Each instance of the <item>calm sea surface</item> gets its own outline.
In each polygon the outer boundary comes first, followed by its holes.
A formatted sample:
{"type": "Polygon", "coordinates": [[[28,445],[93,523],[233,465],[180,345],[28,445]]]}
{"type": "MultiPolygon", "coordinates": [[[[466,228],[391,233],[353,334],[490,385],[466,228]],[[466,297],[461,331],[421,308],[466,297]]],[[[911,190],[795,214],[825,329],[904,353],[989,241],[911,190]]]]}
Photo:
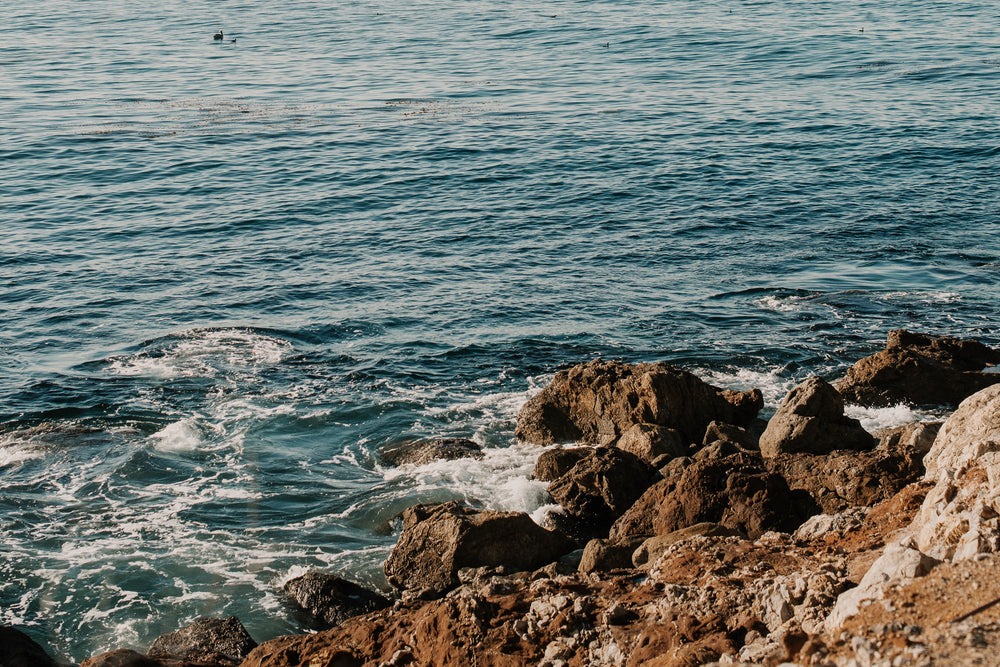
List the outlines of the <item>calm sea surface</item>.
{"type": "MultiPolygon", "coordinates": [[[[814,373],[833,379],[899,327],[999,342],[1000,11],[995,3],[907,0],[818,1],[410,2],[16,0],[3,6],[0,42],[0,623],[18,625],[65,661],[124,646],[145,650],[153,638],[201,615],[238,615],[258,640],[308,628],[279,593],[287,578],[316,567],[384,588],[380,567],[395,539],[391,517],[414,502],[462,498],[481,506],[544,513],[545,486],[527,479],[537,448],[512,442],[517,407],[559,368],[596,357],[672,361],[723,387],[762,387],[770,411],[793,384],[814,373]],[[488,449],[485,460],[393,469],[379,465],[378,451],[411,438],[469,436],[488,449]]],[[[852,411],[871,428],[924,416],[904,406],[882,411],[852,411]]]]}

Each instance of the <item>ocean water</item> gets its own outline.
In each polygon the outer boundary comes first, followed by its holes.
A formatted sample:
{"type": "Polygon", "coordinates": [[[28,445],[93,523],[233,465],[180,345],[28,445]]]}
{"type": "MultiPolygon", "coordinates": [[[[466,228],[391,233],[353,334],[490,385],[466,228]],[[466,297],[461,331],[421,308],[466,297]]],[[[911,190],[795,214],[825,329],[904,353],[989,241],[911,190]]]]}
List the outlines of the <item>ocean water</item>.
{"type": "MultiPolygon", "coordinates": [[[[380,567],[396,539],[392,516],[413,503],[462,498],[480,506],[543,514],[549,499],[528,476],[538,448],[512,440],[516,409],[560,368],[597,357],[676,363],[723,387],[762,387],[771,411],[793,384],[815,373],[833,380],[898,327],[1000,343],[996,91],[1000,83],[1000,13],[994,3],[926,0],[794,1],[438,2],[198,1],[163,3],[52,0],[6,4],[0,44],[0,623],[18,625],[65,661],[124,646],[138,649],[200,615],[238,615],[258,641],[309,627],[279,593],[282,581],[314,567],[384,588],[380,567]],[[471,437],[486,448],[485,459],[385,469],[377,453],[404,440],[438,436],[471,437]],[[211,40],[220,28],[237,42],[211,40]]],[[[906,405],[879,411],[851,409],[871,429],[931,416],[906,405]]]]}

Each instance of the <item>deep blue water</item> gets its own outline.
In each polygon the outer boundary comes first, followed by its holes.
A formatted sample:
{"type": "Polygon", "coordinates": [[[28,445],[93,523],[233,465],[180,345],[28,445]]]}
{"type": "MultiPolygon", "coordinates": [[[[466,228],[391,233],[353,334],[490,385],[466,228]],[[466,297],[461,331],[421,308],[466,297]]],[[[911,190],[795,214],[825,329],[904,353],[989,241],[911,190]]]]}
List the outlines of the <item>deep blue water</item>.
{"type": "MultiPolygon", "coordinates": [[[[770,410],[794,383],[815,372],[833,379],[899,327],[1000,343],[997,92],[1000,81],[1000,11],[993,3],[865,0],[858,2],[477,2],[129,2],[56,0],[7,6],[0,30],[0,533],[0,622],[18,625],[67,661],[126,645],[143,651],[154,638],[201,614],[239,616],[259,641],[304,628],[279,594],[282,580],[315,566],[382,587],[380,566],[396,538],[388,519],[411,503],[461,497],[485,506],[542,513],[545,487],[527,479],[537,448],[512,442],[516,408],[557,369],[596,357],[672,361],[720,385],[764,388],[770,410]],[[375,455],[389,444],[438,434],[472,437],[488,448],[486,460],[384,470],[375,455]],[[213,42],[219,27],[237,42],[213,42]]],[[[872,428],[921,416],[901,408],[859,414],[872,428]]]]}

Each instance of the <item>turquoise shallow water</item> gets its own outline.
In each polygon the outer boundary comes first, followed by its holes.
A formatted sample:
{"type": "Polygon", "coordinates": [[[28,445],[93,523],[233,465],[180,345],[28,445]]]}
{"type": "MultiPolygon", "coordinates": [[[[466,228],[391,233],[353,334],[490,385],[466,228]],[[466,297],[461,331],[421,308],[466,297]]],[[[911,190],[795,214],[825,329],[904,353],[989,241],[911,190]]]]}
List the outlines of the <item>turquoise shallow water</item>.
{"type": "MultiPolygon", "coordinates": [[[[380,565],[395,539],[389,519],[410,503],[461,497],[483,506],[542,512],[544,488],[526,478],[537,449],[511,441],[517,407],[559,367],[596,357],[677,362],[721,386],[762,386],[771,409],[792,384],[815,372],[832,379],[900,326],[1000,343],[996,91],[1000,78],[998,11],[990,3],[886,2],[664,2],[319,3],[315,2],[14,3],[0,28],[0,278],[3,320],[0,343],[0,622],[22,626],[61,658],[76,660],[119,645],[145,649],[153,638],[201,614],[237,614],[259,640],[305,627],[278,592],[283,579],[317,566],[382,587],[380,565]],[[488,448],[486,460],[395,470],[380,467],[376,452],[405,439],[437,435],[472,437],[488,448]],[[212,42],[220,27],[237,42],[212,42]]],[[[860,415],[872,427],[920,416],[902,408],[860,415]]]]}

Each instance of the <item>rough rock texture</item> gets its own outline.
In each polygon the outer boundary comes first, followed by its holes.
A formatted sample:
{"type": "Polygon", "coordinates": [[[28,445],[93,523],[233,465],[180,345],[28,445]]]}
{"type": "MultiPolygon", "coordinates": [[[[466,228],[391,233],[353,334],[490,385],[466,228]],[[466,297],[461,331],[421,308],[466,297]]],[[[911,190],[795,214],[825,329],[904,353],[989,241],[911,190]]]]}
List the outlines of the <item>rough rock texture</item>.
{"type": "Polygon", "coordinates": [[[576,441],[605,445],[612,444],[636,424],[652,424],[677,430],[687,443],[700,442],[708,423],[717,420],[741,426],[751,422],[764,403],[760,391],[741,392],[723,391],[704,382],[692,374],[663,363],[629,364],[597,360],[557,373],[551,384],[529,400],[521,409],[517,421],[516,438],[544,445],[576,441]]]}
{"type": "Polygon", "coordinates": [[[381,457],[384,463],[395,466],[407,464],[422,465],[438,460],[453,460],[461,458],[483,459],[484,455],[480,446],[471,440],[459,438],[441,438],[430,440],[413,442],[397,446],[382,452],[381,457]]]}
{"type": "Polygon", "coordinates": [[[553,481],[566,473],[579,461],[591,453],[594,448],[586,447],[567,448],[555,447],[543,452],[537,460],[532,476],[536,479],[542,481],[553,481]]]}
{"type": "Polygon", "coordinates": [[[632,564],[637,568],[642,568],[655,562],[668,548],[681,541],[695,537],[739,537],[739,532],[718,524],[707,522],[703,522],[662,535],[655,536],[644,539],[631,555],[632,564]]]}
{"type": "Polygon", "coordinates": [[[464,567],[501,566],[516,571],[533,569],[556,560],[572,548],[563,536],[538,526],[527,514],[515,512],[480,511],[463,506],[455,501],[436,505],[418,505],[403,511],[403,528],[398,542],[385,563],[384,570],[390,583],[400,589],[422,590],[429,594],[441,594],[459,584],[458,571],[464,567]]]}
{"type": "Polygon", "coordinates": [[[186,661],[238,665],[257,644],[236,616],[224,619],[201,617],[177,631],[158,637],[147,651],[147,658],[173,658],[186,661]]]}
{"type": "Polygon", "coordinates": [[[879,431],[876,436],[879,440],[878,449],[889,451],[900,451],[909,452],[922,459],[930,450],[943,422],[916,422],[879,431]]]}
{"type": "Polygon", "coordinates": [[[325,627],[336,625],[349,618],[385,608],[392,604],[388,598],[355,583],[333,575],[314,571],[288,581],[283,588],[286,594],[294,600],[298,606],[305,610],[325,627]]]}
{"type": "Polygon", "coordinates": [[[0,626],[0,667],[55,667],[56,663],[41,646],[21,631],[9,626],[0,626]]]}
{"type": "Polygon", "coordinates": [[[872,449],[876,443],[858,421],[844,415],[844,401],[835,389],[821,378],[814,376],[793,389],[785,398],[760,438],[760,450],[763,457],[772,458],[784,453],[804,452],[822,454],[841,449],[861,450],[872,449]]]}
{"type": "Polygon", "coordinates": [[[754,451],[759,449],[759,438],[766,425],[762,420],[756,420],[749,428],[745,428],[717,421],[711,422],[706,429],[701,446],[706,447],[717,441],[731,442],[742,450],[754,451]]]}
{"type": "Polygon", "coordinates": [[[584,573],[613,570],[633,567],[632,559],[633,553],[643,542],[642,537],[628,539],[623,542],[615,542],[605,539],[593,539],[585,546],[577,571],[584,573]]]}
{"type": "Polygon", "coordinates": [[[930,405],[956,405],[971,394],[1000,381],[1000,374],[978,372],[987,366],[1000,363],[1000,352],[975,341],[911,333],[904,330],[889,331],[886,349],[856,363],[836,386],[848,402],[862,405],[883,407],[903,403],[930,405]]]}
{"type": "Polygon", "coordinates": [[[783,478],[766,470],[758,457],[738,454],[724,458],[694,461],[678,475],[673,475],[652,486],[613,526],[609,536],[618,542],[631,535],[662,535],[703,522],[717,523],[753,538],[768,530],[792,531],[817,508],[806,497],[792,492],[783,478]]]}
{"type": "Polygon", "coordinates": [[[800,453],[782,454],[766,460],[767,469],[783,476],[792,490],[804,490],[812,496],[824,513],[836,513],[850,507],[862,506],[867,507],[887,499],[923,476],[923,439],[911,446],[912,438],[903,438],[904,433],[914,433],[916,428],[908,431],[895,430],[874,451],[837,451],[824,455],[800,453]]]}
{"type": "Polygon", "coordinates": [[[930,451],[925,457],[926,479],[936,484],[928,495],[914,524],[919,549],[939,559],[965,559],[983,553],[1000,551],[1000,435],[1000,385],[993,385],[967,398],[943,425],[930,451]]]}
{"type": "Polygon", "coordinates": [[[680,432],[675,429],[657,425],[644,423],[634,425],[623,433],[614,446],[633,455],[656,468],[660,467],[670,460],[685,455],[687,451],[687,446],[680,432]]]}
{"type": "Polygon", "coordinates": [[[615,448],[600,447],[593,450],[581,459],[567,472],[549,484],[547,491],[559,505],[580,524],[588,526],[583,532],[604,533],[616,519],[624,513],[660,476],[656,470],[633,455],[615,448]]]}

